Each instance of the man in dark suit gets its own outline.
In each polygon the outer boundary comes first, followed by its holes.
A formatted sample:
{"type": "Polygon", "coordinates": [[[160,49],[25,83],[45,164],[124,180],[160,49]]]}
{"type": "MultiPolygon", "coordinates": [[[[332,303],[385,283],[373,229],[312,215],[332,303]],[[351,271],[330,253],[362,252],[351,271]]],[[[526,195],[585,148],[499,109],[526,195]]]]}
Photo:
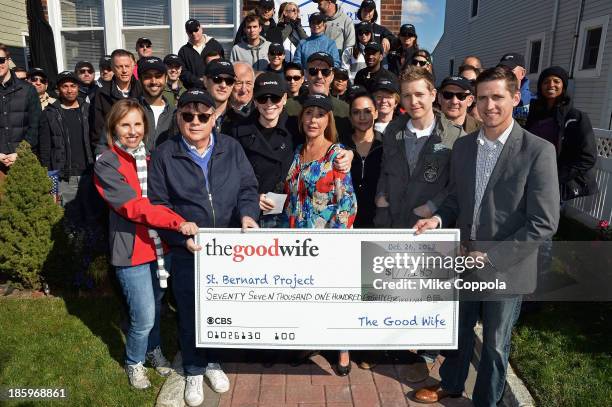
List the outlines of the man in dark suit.
{"type": "MultiPolygon", "coordinates": [[[[559,217],[559,195],[554,147],[521,128],[512,118],[512,110],[520,101],[519,83],[513,73],[499,67],[483,71],[476,80],[477,108],[483,120],[482,130],[456,140],[451,155],[451,170],[448,196],[432,218],[419,220],[414,227],[418,233],[455,223],[461,231],[461,238],[468,256],[482,259],[488,265],[481,271],[522,280],[529,272],[535,277],[538,244],[553,235],[557,229],[559,217]]],[[[458,349],[447,353],[446,358],[440,369],[441,381],[440,386],[422,389],[415,393],[415,400],[424,403],[434,403],[446,397],[457,397],[462,394],[474,346],[474,326],[480,317],[483,325],[483,349],[472,401],[476,407],[493,407],[503,396],[510,345],[512,328],[520,314],[521,295],[504,295],[501,300],[461,302],[460,306],[458,340],[458,349]]]]}

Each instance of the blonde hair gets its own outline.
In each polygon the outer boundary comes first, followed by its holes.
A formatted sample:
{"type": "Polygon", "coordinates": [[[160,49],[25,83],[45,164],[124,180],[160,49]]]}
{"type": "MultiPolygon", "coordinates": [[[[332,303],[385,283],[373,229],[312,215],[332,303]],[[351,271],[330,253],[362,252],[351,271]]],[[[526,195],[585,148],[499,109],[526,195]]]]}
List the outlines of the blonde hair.
{"type": "Polygon", "coordinates": [[[143,140],[145,140],[149,131],[149,123],[143,107],[134,99],[125,99],[118,101],[113,105],[106,118],[106,135],[108,146],[111,150],[116,138],[114,132],[116,126],[130,111],[135,110],[139,112],[143,120],[144,126],[144,135],[143,140]]]}
{"type": "MultiPolygon", "coordinates": [[[[338,139],[334,116],[332,110],[327,113],[328,122],[327,126],[324,131],[324,138],[332,143],[336,143],[338,139]]],[[[298,128],[300,133],[304,135],[303,126],[303,116],[305,112],[309,107],[302,109],[298,117],[298,128]]],[[[310,107],[316,107],[315,105],[310,107]]]]}

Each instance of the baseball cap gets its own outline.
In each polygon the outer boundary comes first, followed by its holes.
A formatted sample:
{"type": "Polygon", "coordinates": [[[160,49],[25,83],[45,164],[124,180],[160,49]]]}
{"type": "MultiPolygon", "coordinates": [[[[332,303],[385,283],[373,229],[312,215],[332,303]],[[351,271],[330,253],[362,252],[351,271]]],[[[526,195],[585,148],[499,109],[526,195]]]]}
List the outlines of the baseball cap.
{"type": "Polygon", "coordinates": [[[351,85],[347,90],[349,97],[353,98],[354,97],[362,95],[366,95],[369,94],[369,93],[365,87],[361,85],[351,85]]]}
{"type": "Polygon", "coordinates": [[[308,57],[307,62],[308,63],[319,60],[327,63],[330,67],[334,67],[334,62],[332,57],[328,53],[322,52],[315,52],[308,57]]]}
{"type": "Polygon", "coordinates": [[[46,73],[43,69],[39,68],[31,68],[27,73],[27,78],[30,78],[34,76],[38,76],[48,79],[48,77],[46,73]]]}
{"type": "Polygon", "coordinates": [[[460,76],[451,76],[444,79],[441,84],[439,88],[441,91],[445,86],[450,85],[454,85],[459,87],[471,93],[475,93],[473,87],[470,81],[460,76]]]}
{"type": "Polygon", "coordinates": [[[272,0],[260,0],[259,3],[259,7],[264,10],[269,10],[274,8],[275,6],[274,1],[272,0]]]}
{"type": "Polygon", "coordinates": [[[398,85],[396,81],[391,80],[386,78],[378,81],[374,84],[373,88],[373,92],[376,92],[380,90],[384,90],[399,94],[400,90],[398,85]]]}
{"type": "Polygon", "coordinates": [[[200,26],[200,22],[196,19],[188,19],[185,24],[185,28],[186,32],[191,33],[199,30],[200,26]]]}
{"type": "Polygon", "coordinates": [[[144,44],[148,44],[150,47],[152,44],[152,43],[150,39],[145,37],[141,37],[137,39],[136,43],[136,47],[139,47],[144,44]]]}
{"type": "Polygon", "coordinates": [[[73,82],[78,85],[80,82],[77,76],[74,72],[70,71],[63,71],[58,74],[56,81],[58,87],[61,83],[69,81],[73,82]]]}
{"type": "Polygon", "coordinates": [[[110,55],[106,55],[102,57],[101,57],[99,61],[99,68],[100,70],[107,69],[111,69],[111,57],[110,55]]]}
{"type": "Polygon", "coordinates": [[[347,70],[343,68],[341,68],[335,67],[337,68],[333,68],[334,75],[334,79],[348,80],[349,78],[349,74],[347,70]]]}
{"type": "Polygon", "coordinates": [[[364,32],[372,32],[372,24],[369,22],[363,21],[355,25],[355,30],[356,34],[358,34],[364,32]]]}
{"type": "Polygon", "coordinates": [[[328,112],[332,110],[332,103],[330,98],[326,95],[318,93],[314,93],[307,96],[302,105],[303,110],[308,107],[315,106],[321,108],[325,111],[328,112]]]}
{"type": "Polygon", "coordinates": [[[518,53],[508,53],[503,55],[499,62],[497,66],[504,66],[510,68],[508,69],[513,69],[518,66],[525,67],[525,59],[523,55],[518,53]]]}
{"type": "Polygon", "coordinates": [[[286,62],[284,68],[284,72],[291,69],[292,70],[296,70],[303,71],[303,67],[299,64],[294,62],[286,62]]]}
{"type": "Polygon", "coordinates": [[[376,6],[374,1],[372,0],[364,0],[361,4],[360,8],[370,10],[375,8],[376,6]]]}
{"type": "Polygon", "coordinates": [[[368,51],[381,52],[382,54],[382,47],[378,42],[372,41],[365,45],[364,51],[366,52],[368,51]]]}
{"type": "Polygon", "coordinates": [[[93,71],[95,71],[94,67],[92,63],[88,61],[78,61],[75,66],[74,71],[77,72],[82,68],[88,68],[92,70],[93,71]]]}
{"type": "Polygon", "coordinates": [[[309,25],[316,24],[318,24],[326,21],[326,17],[322,14],[320,12],[316,12],[312,14],[309,17],[308,22],[309,20],[309,25]]]}
{"type": "Polygon", "coordinates": [[[182,66],[182,62],[179,56],[175,54],[169,54],[164,57],[163,62],[166,65],[178,65],[182,66]]]}
{"type": "Polygon", "coordinates": [[[201,103],[211,107],[215,107],[215,104],[212,98],[208,92],[204,90],[196,88],[192,88],[183,93],[180,97],[178,101],[178,108],[182,107],[190,103],[201,103]]]}
{"type": "Polygon", "coordinates": [[[269,54],[278,53],[285,53],[285,50],[283,46],[279,43],[271,43],[269,47],[268,52],[269,54]]]}
{"type": "Polygon", "coordinates": [[[283,96],[287,91],[287,84],[285,80],[281,76],[276,73],[272,72],[265,72],[257,76],[254,86],[254,97],[258,97],[264,95],[268,95],[283,96]]]}
{"type": "Polygon", "coordinates": [[[138,75],[140,76],[144,73],[150,70],[156,70],[163,73],[167,73],[167,67],[160,58],[156,57],[147,57],[145,58],[141,58],[138,62],[138,75]]]}
{"type": "Polygon", "coordinates": [[[399,34],[400,36],[409,37],[415,37],[416,35],[416,31],[414,25],[410,24],[405,24],[401,26],[399,34]]]}
{"type": "Polygon", "coordinates": [[[228,60],[224,59],[215,59],[207,64],[206,69],[206,73],[204,74],[208,77],[211,77],[223,75],[227,75],[233,77],[235,76],[233,65],[228,60]]]}

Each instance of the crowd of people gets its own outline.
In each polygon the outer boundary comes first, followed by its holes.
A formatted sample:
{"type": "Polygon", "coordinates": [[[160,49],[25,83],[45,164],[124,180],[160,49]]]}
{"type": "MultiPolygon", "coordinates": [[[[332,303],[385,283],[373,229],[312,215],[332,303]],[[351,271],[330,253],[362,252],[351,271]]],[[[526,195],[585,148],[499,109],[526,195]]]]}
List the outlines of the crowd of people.
{"type": "MultiPolygon", "coordinates": [[[[477,243],[507,240],[548,242],[556,230],[561,206],[568,200],[598,192],[593,170],[597,157],[592,127],[586,114],[573,107],[568,90],[569,74],[559,66],[543,70],[532,96],[522,54],[504,53],[496,65],[485,69],[476,55],[467,56],[456,74],[435,82],[431,54],[418,46],[415,26],[405,23],[396,35],[378,23],[374,0],[362,1],[355,26],[335,0],[317,0],[319,12],[309,15],[310,37],[304,31],[296,2],[282,3],[275,22],[273,0],[260,0],[254,12],[243,19],[228,57],[219,42],[205,33],[199,21],[191,18],[184,24],[188,41],[177,53],[157,57],[151,39],[138,38],[135,54],[120,48],[99,59],[97,80],[92,62],[79,61],[72,71],[60,72],[51,90],[48,76],[41,68],[9,70],[10,50],[0,43],[0,182],[18,159],[15,148],[23,140],[28,141],[58,185],[57,202],[65,207],[69,224],[88,225],[103,213],[108,224],[109,256],[124,296],[130,323],[126,335],[125,368],[131,385],[139,390],[151,386],[144,364],[148,363],[163,377],[172,371],[160,347],[159,318],[163,295],[170,279],[178,313],[179,341],[186,380],[185,401],[191,407],[202,403],[204,375],[217,393],[229,390],[219,353],[195,347],[194,253],[201,249],[193,240],[198,228],[415,228],[417,233],[436,228],[459,228],[467,255],[485,257],[493,268],[501,258],[495,247],[477,243]],[[288,195],[280,214],[267,214],[276,208],[269,192],[288,195]],[[99,196],[110,210],[94,204],[99,196]]],[[[484,324],[484,345],[473,398],[475,406],[494,406],[501,399],[508,360],[511,328],[520,313],[520,296],[498,301],[460,304],[459,349],[445,352],[440,386],[417,391],[415,400],[429,404],[462,394],[473,349],[473,326],[479,318],[484,324]]],[[[340,376],[350,372],[350,352],[341,350],[335,368],[340,376]]],[[[424,365],[428,354],[414,353],[414,366],[424,365]]],[[[369,368],[374,362],[362,356],[360,367],[369,368]]],[[[428,376],[426,371],[409,379],[420,382],[428,376]]],[[[523,259],[535,267],[536,252],[523,259]]]]}

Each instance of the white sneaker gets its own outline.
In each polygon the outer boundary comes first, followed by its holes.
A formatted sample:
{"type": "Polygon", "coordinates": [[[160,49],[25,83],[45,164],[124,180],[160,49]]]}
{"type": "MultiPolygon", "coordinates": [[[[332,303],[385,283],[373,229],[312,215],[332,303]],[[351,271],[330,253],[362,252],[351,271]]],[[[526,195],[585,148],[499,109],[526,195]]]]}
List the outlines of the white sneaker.
{"type": "Polygon", "coordinates": [[[160,347],[158,345],[154,350],[147,353],[146,358],[150,364],[160,376],[165,377],[170,375],[172,371],[171,363],[164,357],[160,347]]]}
{"type": "Polygon", "coordinates": [[[186,376],[185,381],[186,385],[185,386],[184,397],[185,401],[188,406],[193,407],[199,406],[203,403],[204,399],[203,386],[203,375],[197,375],[193,376],[186,376]]]}
{"type": "Polygon", "coordinates": [[[217,393],[223,393],[228,391],[230,387],[230,382],[228,378],[221,368],[221,366],[217,363],[209,363],[206,368],[205,375],[210,382],[211,388],[217,393]]]}
{"type": "Polygon", "coordinates": [[[130,384],[137,389],[145,389],[150,388],[151,384],[147,376],[147,370],[140,362],[135,365],[126,365],[125,369],[129,379],[130,384]]]}

